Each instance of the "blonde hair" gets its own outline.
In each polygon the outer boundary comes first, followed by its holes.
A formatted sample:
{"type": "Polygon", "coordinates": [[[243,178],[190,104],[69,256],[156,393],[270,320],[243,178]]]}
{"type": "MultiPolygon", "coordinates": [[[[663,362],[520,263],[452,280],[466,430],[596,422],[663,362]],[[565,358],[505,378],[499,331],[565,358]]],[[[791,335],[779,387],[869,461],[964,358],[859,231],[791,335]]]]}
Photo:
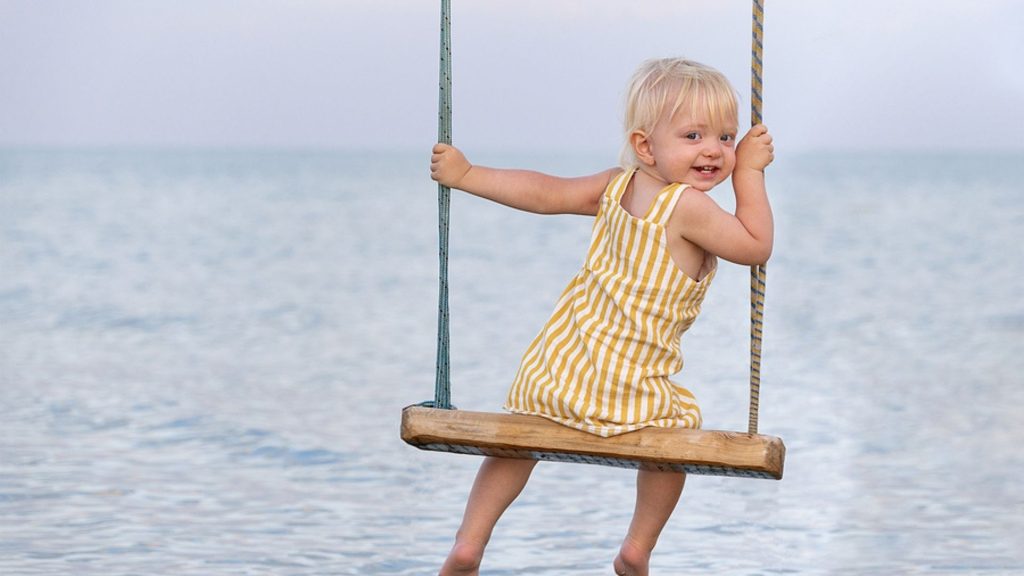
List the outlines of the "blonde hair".
{"type": "Polygon", "coordinates": [[[722,73],[708,66],[681,58],[664,58],[645,61],[637,70],[630,81],[626,95],[624,130],[625,142],[620,158],[622,166],[628,169],[638,164],[629,136],[637,131],[650,135],[667,109],[671,119],[684,105],[693,116],[705,115],[718,127],[736,123],[738,112],[737,93],[722,73]]]}

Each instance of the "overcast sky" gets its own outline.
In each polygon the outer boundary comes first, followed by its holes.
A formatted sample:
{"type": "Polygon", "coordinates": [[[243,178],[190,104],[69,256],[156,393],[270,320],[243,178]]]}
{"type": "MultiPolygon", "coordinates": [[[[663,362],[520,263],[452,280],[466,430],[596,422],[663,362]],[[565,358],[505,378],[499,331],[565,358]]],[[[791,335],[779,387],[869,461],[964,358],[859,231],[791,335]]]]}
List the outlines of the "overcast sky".
{"type": "MultiPolygon", "coordinates": [[[[436,139],[438,2],[431,0],[0,0],[0,146],[246,146],[422,149],[436,139]]],[[[865,0],[854,2],[815,0],[765,0],[765,118],[780,144],[799,151],[822,149],[1024,149],[1024,3],[1017,0],[865,0]]],[[[653,56],[683,55],[721,68],[743,94],[744,124],[749,90],[750,3],[738,0],[453,0],[455,140],[464,146],[495,149],[618,150],[623,86],[638,63],[653,56]]]]}

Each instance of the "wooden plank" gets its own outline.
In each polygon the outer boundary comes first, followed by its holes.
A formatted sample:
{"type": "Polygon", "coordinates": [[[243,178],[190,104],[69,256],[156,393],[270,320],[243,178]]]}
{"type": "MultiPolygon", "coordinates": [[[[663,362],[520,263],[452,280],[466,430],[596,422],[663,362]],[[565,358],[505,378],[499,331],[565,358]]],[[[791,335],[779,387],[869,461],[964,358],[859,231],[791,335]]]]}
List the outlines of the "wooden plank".
{"type": "Polygon", "coordinates": [[[648,428],[608,438],[604,438],[571,428],[538,416],[437,409],[411,405],[403,410],[401,438],[411,445],[426,449],[515,457],[596,462],[632,467],[677,468],[691,472],[782,479],[785,447],[781,439],[771,436],[711,430],[648,428]],[[559,455],[580,455],[580,459],[560,458],[559,455]]]}

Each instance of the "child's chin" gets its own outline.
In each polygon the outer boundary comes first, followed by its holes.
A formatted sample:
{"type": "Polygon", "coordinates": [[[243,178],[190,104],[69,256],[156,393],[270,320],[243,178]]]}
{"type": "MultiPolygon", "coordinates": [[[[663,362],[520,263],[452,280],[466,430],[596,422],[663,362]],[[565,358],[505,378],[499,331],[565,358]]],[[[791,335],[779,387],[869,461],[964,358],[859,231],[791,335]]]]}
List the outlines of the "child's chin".
{"type": "Polygon", "coordinates": [[[715,187],[719,183],[715,182],[697,182],[695,183],[686,183],[691,187],[697,190],[704,192],[708,192],[715,187]]]}

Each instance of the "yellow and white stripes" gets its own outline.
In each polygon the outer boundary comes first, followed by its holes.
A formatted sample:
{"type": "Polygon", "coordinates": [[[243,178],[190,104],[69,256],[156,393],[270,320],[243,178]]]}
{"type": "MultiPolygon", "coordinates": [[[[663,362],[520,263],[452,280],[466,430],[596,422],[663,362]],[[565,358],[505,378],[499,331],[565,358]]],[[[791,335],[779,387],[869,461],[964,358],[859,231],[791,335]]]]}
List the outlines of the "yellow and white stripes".
{"type": "Polygon", "coordinates": [[[590,249],[583,269],[570,281],[547,324],[528,348],[504,406],[511,412],[539,415],[594,434],[610,436],[648,426],[700,428],[701,414],[692,393],[668,380],[684,365],[678,342],[682,334],[696,319],[715,269],[698,283],[677,268],[668,250],[665,226],[685,186],[676,184],[662,190],[643,219],[632,216],[620,204],[633,172],[629,170],[613,180],[604,194],[594,227],[590,249]]]}

